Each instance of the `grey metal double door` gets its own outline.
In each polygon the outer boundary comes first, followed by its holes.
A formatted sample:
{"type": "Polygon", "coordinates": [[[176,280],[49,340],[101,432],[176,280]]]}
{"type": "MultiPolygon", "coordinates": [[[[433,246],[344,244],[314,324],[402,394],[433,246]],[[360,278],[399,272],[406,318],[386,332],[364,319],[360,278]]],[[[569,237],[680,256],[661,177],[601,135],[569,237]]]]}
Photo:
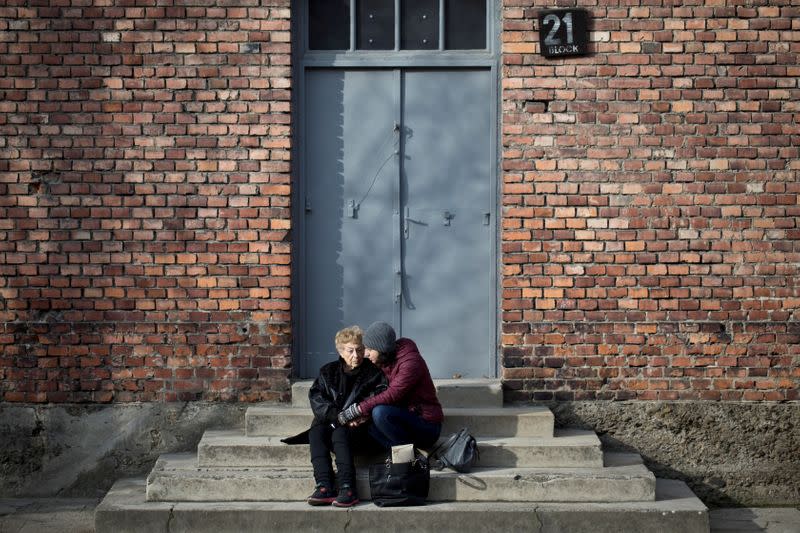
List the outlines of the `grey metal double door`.
{"type": "Polygon", "coordinates": [[[355,324],[365,327],[377,319],[393,324],[399,336],[411,337],[418,345],[434,377],[478,377],[495,375],[495,284],[492,95],[492,77],[489,69],[326,69],[306,69],[304,129],[305,211],[304,223],[302,336],[300,374],[314,376],[321,365],[337,357],[332,337],[340,327],[355,324]]]}

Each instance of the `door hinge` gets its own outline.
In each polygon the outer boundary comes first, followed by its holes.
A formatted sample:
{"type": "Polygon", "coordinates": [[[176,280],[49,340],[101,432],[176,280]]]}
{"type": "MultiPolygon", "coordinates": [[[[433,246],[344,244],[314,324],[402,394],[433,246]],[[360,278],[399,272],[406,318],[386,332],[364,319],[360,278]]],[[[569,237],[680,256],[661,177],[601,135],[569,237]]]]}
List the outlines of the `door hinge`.
{"type": "Polygon", "coordinates": [[[488,225],[490,224],[490,220],[491,214],[490,212],[485,212],[484,214],[484,218],[483,225],[488,225]]]}

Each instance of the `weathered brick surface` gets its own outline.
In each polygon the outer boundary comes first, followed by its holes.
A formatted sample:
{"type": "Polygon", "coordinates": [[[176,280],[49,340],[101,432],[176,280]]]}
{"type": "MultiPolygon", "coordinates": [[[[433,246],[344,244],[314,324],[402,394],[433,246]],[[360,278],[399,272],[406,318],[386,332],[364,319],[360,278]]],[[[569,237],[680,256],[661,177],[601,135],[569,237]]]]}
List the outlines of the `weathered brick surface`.
{"type": "Polygon", "coordinates": [[[537,10],[554,5],[542,0],[506,0],[503,7],[502,146],[503,150],[502,303],[502,373],[512,399],[636,399],[797,400],[800,375],[799,275],[800,111],[800,5],[797,1],[635,2],[558,2],[559,6],[585,6],[593,16],[592,56],[548,61],[538,54],[537,10]]]}
{"type": "Polygon", "coordinates": [[[291,81],[289,0],[259,0],[175,2],[138,1],[7,1],[0,12],[0,400],[15,402],[113,401],[213,399],[272,400],[287,396],[290,367],[290,99],[291,81]]]}
{"type": "MultiPolygon", "coordinates": [[[[204,399],[271,400],[286,398],[291,367],[291,122],[291,13],[289,0],[103,1],[7,1],[0,8],[0,400],[12,402],[95,402],[204,399]]],[[[800,5],[799,1],[577,2],[593,15],[592,56],[548,61],[538,54],[537,11],[554,5],[543,0],[502,1],[502,86],[501,371],[511,400],[626,399],[797,400],[800,380],[800,224],[800,152],[800,5]]]]}

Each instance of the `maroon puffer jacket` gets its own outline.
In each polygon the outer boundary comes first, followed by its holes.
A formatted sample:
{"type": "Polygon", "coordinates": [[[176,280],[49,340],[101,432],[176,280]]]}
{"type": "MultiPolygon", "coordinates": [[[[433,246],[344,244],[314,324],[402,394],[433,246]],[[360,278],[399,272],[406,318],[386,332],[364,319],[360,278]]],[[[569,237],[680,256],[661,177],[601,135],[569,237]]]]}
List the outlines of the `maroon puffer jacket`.
{"type": "Polygon", "coordinates": [[[411,339],[401,338],[396,341],[397,351],[396,359],[391,363],[381,368],[389,381],[388,389],[361,402],[359,406],[363,414],[369,414],[375,406],[383,404],[405,407],[421,416],[424,420],[434,423],[440,423],[443,419],[443,413],[441,405],[438,400],[433,382],[429,370],[416,345],[411,339]]]}

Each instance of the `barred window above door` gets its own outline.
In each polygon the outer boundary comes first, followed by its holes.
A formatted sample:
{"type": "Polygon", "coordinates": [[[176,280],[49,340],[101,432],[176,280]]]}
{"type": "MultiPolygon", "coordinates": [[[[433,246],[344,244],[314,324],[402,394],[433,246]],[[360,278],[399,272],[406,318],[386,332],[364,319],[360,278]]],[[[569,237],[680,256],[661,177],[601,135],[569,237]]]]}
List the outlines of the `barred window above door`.
{"type": "Polygon", "coordinates": [[[395,50],[487,50],[487,0],[308,0],[308,50],[348,51],[395,50]]]}

